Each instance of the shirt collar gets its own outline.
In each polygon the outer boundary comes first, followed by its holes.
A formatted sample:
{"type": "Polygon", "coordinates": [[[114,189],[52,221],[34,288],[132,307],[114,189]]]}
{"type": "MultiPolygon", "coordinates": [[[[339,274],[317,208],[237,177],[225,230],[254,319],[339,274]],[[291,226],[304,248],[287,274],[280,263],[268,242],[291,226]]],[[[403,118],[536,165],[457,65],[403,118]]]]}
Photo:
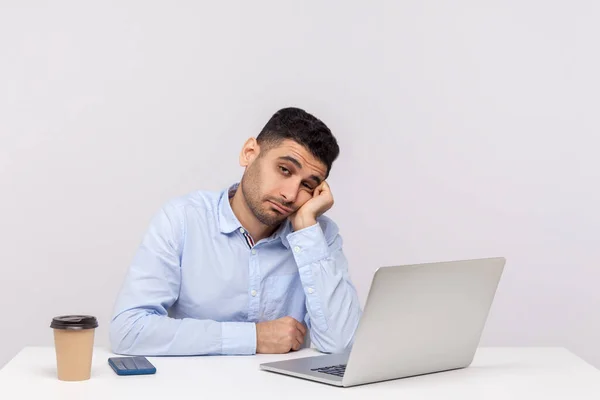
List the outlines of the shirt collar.
{"type": "MultiPolygon", "coordinates": [[[[235,183],[228,188],[222,191],[219,199],[218,210],[219,226],[221,233],[229,234],[238,229],[243,227],[235,215],[232,209],[229,201],[235,194],[239,186],[239,183],[235,183]]],[[[291,222],[286,219],[280,226],[267,240],[270,241],[280,239],[283,245],[287,248],[289,248],[289,243],[287,239],[288,234],[291,233],[292,229],[291,222]]]]}
{"type": "Polygon", "coordinates": [[[218,209],[219,225],[221,233],[229,234],[230,233],[241,227],[241,225],[239,221],[233,212],[229,200],[235,193],[240,183],[237,183],[222,191],[219,200],[218,209]]]}

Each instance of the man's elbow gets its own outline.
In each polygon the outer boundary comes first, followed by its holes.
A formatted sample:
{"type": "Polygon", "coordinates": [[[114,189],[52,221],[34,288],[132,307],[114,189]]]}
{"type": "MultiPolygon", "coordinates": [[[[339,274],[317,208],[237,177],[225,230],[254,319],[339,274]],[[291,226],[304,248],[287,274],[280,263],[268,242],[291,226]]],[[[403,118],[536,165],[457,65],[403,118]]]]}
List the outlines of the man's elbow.
{"type": "Polygon", "coordinates": [[[343,353],[349,350],[352,346],[354,339],[354,335],[346,335],[340,334],[336,335],[332,335],[322,336],[313,341],[317,350],[323,353],[332,354],[336,354],[343,353]]]}
{"type": "Polygon", "coordinates": [[[317,350],[323,353],[330,354],[339,354],[343,353],[349,349],[349,347],[345,346],[338,346],[334,345],[332,346],[328,345],[322,346],[324,345],[317,345],[317,350]]]}
{"type": "Polygon", "coordinates": [[[117,325],[112,321],[109,331],[110,348],[113,353],[117,354],[128,355],[132,355],[127,351],[129,347],[125,342],[125,337],[120,331],[121,326],[115,326],[117,325]]]}
{"type": "Polygon", "coordinates": [[[124,315],[113,318],[110,324],[109,331],[109,338],[111,351],[116,354],[127,355],[135,355],[135,346],[137,334],[137,328],[136,324],[127,324],[123,322],[124,315]]]}

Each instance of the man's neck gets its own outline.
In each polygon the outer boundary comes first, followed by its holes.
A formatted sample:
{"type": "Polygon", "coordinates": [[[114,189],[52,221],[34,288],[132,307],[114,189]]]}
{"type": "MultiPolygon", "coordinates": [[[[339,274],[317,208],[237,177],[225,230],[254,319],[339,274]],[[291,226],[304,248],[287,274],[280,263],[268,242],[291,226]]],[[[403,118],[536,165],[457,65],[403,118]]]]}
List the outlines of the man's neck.
{"type": "Polygon", "coordinates": [[[234,214],[244,228],[246,229],[253,239],[255,243],[262,239],[270,236],[277,228],[268,227],[257,220],[253,213],[249,208],[244,198],[241,189],[241,183],[237,189],[235,195],[229,200],[234,214]]]}

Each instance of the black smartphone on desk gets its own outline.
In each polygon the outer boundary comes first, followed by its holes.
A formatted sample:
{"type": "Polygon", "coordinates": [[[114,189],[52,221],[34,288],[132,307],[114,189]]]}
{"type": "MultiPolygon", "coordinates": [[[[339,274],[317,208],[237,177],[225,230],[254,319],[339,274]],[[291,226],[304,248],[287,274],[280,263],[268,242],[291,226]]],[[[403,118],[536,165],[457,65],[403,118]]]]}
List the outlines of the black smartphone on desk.
{"type": "Polygon", "coordinates": [[[135,356],[131,357],[112,357],[107,360],[112,369],[119,375],[141,375],[154,374],[156,373],[156,369],[145,357],[141,356],[135,356]]]}

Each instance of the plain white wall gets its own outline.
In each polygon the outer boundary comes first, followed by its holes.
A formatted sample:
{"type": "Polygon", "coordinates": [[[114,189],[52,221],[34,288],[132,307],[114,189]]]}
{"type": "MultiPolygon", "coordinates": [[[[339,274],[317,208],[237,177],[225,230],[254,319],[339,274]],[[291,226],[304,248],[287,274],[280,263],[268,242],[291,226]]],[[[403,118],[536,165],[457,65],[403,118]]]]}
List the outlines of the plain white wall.
{"type": "Polygon", "coordinates": [[[43,2],[3,1],[0,5],[0,300],[5,314],[0,319],[0,367],[26,345],[52,345],[51,316],[64,313],[94,313],[100,320],[96,343],[108,345],[107,330],[114,300],[128,266],[153,213],[168,199],[197,189],[218,190],[240,178],[237,155],[245,138],[256,135],[274,111],[288,105],[300,106],[322,118],[337,135],[342,151],[329,179],[337,202],[329,214],[341,227],[353,278],[364,303],[373,271],[383,265],[505,255],[508,261],[481,345],[564,346],[600,368],[600,216],[600,164],[597,147],[600,110],[599,4],[594,1],[428,1],[255,1],[193,1],[43,2]]]}

